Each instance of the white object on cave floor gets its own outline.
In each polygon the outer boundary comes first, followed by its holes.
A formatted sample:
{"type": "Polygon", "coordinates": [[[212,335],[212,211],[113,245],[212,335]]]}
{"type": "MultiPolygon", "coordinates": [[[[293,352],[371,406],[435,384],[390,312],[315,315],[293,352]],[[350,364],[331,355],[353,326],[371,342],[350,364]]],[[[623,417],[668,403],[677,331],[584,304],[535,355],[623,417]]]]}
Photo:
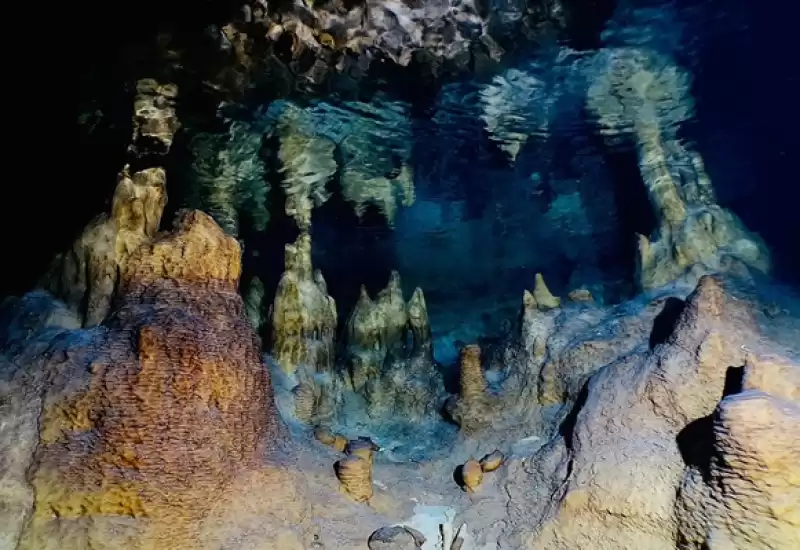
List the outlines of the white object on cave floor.
{"type": "Polygon", "coordinates": [[[537,436],[530,436],[518,440],[511,445],[511,455],[517,457],[530,455],[542,446],[541,437],[537,436]]]}
{"type": "Polygon", "coordinates": [[[373,484],[381,489],[386,490],[388,490],[388,486],[382,482],[376,479],[373,479],[373,484]]]}
{"type": "Polygon", "coordinates": [[[439,506],[417,505],[414,509],[414,514],[410,521],[399,524],[416,530],[423,534],[426,540],[421,550],[450,550],[456,538],[460,536],[463,540],[462,550],[474,550],[474,542],[464,523],[457,530],[454,525],[457,510],[446,506],[439,506]]]}

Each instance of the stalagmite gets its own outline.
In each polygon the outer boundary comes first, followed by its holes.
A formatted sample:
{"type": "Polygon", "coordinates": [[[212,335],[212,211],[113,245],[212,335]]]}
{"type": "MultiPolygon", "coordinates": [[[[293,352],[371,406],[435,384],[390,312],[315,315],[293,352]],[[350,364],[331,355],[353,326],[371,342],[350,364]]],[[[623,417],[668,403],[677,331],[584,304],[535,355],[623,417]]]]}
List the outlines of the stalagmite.
{"type": "Polygon", "coordinates": [[[314,273],[311,262],[311,239],[309,233],[302,233],[295,242],[285,246],[285,270],[277,288],[271,316],[273,343],[272,354],[285,372],[292,373],[302,364],[308,366],[312,372],[330,372],[334,355],[334,340],[337,322],[337,314],[334,300],[327,293],[321,273],[314,273]]]}
{"type": "Polygon", "coordinates": [[[759,238],[749,233],[734,214],[718,205],[700,155],[688,149],[678,137],[678,128],[693,115],[693,103],[690,93],[690,75],[655,52],[640,48],[616,48],[598,53],[598,73],[591,83],[588,96],[589,107],[598,116],[601,132],[610,136],[632,133],[637,149],[640,173],[658,220],[656,232],[650,237],[638,235],[638,270],[639,284],[646,289],[659,287],[686,274],[695,280],[705,273],[729,269],[737,263],[766,273],[770,266],[769,252],[759,238]]]}

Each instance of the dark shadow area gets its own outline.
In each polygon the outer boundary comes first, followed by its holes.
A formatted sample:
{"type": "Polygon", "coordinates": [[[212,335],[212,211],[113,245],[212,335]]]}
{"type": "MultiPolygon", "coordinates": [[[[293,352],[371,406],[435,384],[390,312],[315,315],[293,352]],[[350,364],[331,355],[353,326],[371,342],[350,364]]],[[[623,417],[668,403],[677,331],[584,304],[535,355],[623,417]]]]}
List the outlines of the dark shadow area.
{"type": "Polygon", "coordinates": [[[723,392],[723,398],[727,396],[741,393],[743,388],[744,366],[739,366],[737,367],[731,366],[727,368],[723,392]]]}
{"type": "MultiPolygon", "coordinates": [[[[702,474],[704,481],[710,482],[710,462],[714,452],[714,434],[713,429],[715,412],[707,416],[697,419],[691,422],[679,432],[676,441],[683,460],[686,465],[697,468],[702,474]]],[[[744,367],[738,367],[730,366],[726,371],[722,398],[742,392],[744,367]]]]}
{"type": "Polygon", "coordinates": [[[559,426],[558,430],[559,434],[563,437],[566,447],[571,450],[572,449],[574,432],[579,414],[586,403],[588,396],[591,379],[586,381],[570,411],[559,426]]]}
{"type": "Polygon", "coordinates": [[[686,306],[686,302],[676,297],[668,297],[665,302],[661,311],[654,320],[653,326],[649,338],[649,346],[651,350],[667,341],[667,340],[674,330],[677,323],[686,306]]]}
{"type": "Polygon", "coordinates": [[[618,225],[618,238],[623,250],[620,256],[625,263],[625,270],[629,275],[631,281],[635,280],[636,260],[638,254],[636,234],[644,235],[649,237],[655,230],[657,223],[657,219],[650,202],[646,188],[641,178],[636,151],[630,147],[608,147],[601,145],[604,151],[605,162],[611,173],[616,184],[614,190],[616,209],[620,217],[618,225]]]}
{"type": "Polygon", "coordinates": [[[710,482],[710,463],[714,450],[714,442],[713,427],[714,415],[712,414],[691,422],[680,431],[676,440],[683,461],[687,466],[697,468],[701,473],[705,482],[710,482]]]}
{"type": "Polygon", "coordinates": [[[567,42],[572,47],[579,50],[595,48],[600,45],[600,34],[608,18],[612,15],[619,0],[561,0],[566,12],[566,19],[568,31],[567,36],[567,42]]]}
{"type": "MultiPolygon", "coordinates": [[[[797,253],[797,206],[800,202],[800,186],[796,185],[797,158],[800,153],[800,103],[800,67],[793,58],[792,37],[797,33],[789,4],[774,0],[755,3],[744,0],[734,0],[722,11],[708,4],[688,20],[687,34],[694,37],[697,70],[694,76],[693,94],[696,99],[696,122],[691,129],[721,204],[737,214],[748,229],[760,235],[771,250],[775,278],[800,286],[800,257],[797,253]]],[[[693,0],[679,0],[678,4],[688,9],[698,4],[693,0]]]]}
{"type": "MultiPolygon", "coordinates": [[[[253,224],[244,219],[240,231],[240,238],[246,243],[243,258],[243,278],[240,286],[243,293],[251,278],[258,276],[262,283],[265,291],[263,305],[273,304],[278,284],[285,268],[285,246],[296,241],[300,233],[294,220],[286,214],[285,204],[286,198],[280,175],[271,170],[267,175],[269,182],[269,191],[266,201],[270,214],[266,229],[262,232],[253,231],[253,224]]],[[[270,349],[272,345],[268,319],[264,319],[266,334],[262,335],[265,348],[270,349]]],[[[262,156],[278,150],[276,146],[271,147],[266,141],[262,150],[262,156]]]]}
{"type": "Polygon", "coordinates": [[[453,472],[452,477],[456,484],[463,489],[465,485],[463,474],[463,465],[460,465],[455,468],[453,472]]]}

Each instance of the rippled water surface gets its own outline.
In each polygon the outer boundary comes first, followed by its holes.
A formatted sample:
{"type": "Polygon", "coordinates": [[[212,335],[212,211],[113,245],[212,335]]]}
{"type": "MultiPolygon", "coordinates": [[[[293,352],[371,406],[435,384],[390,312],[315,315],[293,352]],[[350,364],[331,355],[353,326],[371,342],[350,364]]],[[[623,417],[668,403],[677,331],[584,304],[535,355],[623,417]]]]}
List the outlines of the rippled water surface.
{"type": "MultiPolygon", "coordinates": [[[[793,134],[780,125],[777,103],[786,86],[776,90],[776,102],[769,102],[768,81],[798,85],[785,67],[766,68],[767,60],[776,60],[755,20],[764,16],[740,0],[720,5],[701,1],[622,1],[603,32],[599,49],[581,50],[558,44],[544,46],[485,77],[446,84],[425,106],[406,104],[385,91],[366,102],[319,100],[310,103],[274,102],[240,125],[245,135],[275,137],[275,154],[289,168],[274,169],[271,192],[242,173],[234,189],[221,189],[212,177],[203,202],[241,236],[251,253],[270,245],[239,226],[249,217],[257,235],[269,222],[251,213],[258,210],[277,216],[268,196],[279,187],[292,194],[301,186],[316,206],[311,221],[315,263],[323,272],[343,311],[352,304],[362,283],[373,292],[385,285],[390,270],[399,270],[406,288],[423,287],[432,310],[434,328],[450,337],[439,349],[456,349],[451,340],[500,331],[515,314],[523,288],[531,288],[535,273],[542,272],[555,294],[585,286],[601,301],[616,302],[634,292],[634,236],[653,233],[655,220],[646,187],[648,155],[663,157],[671,177],[684,181],[703,179],[702,192],[732,209],[774,249],[777,273],[792,281],[800,272],[791,244],[790,210],[775,197],[794,175],[777,167],[793,150],[793,134]]],[[[279,271],[280,253],[262,251],[254,269],[279,271]]],[[[255,170],[271,169],[269,158],[255,170]]],[[[796,185],[788,192],[797,201],[796,185]]]]}

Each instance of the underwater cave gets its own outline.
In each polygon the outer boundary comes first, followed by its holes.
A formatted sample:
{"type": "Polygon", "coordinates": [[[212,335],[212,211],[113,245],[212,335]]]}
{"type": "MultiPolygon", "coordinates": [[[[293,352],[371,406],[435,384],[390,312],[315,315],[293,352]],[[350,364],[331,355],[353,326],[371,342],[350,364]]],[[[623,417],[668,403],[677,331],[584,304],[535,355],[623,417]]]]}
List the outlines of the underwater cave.
{"type": "MultiPolygon", "coordinates": [[[[341,550],[617,549],[622,550],[779,549],[800,547],[796,481],[800,462],[800,271],[795,174],[798,72],[781,54],[791,25],[776,1],[757,9],[744,0],[717,6],[701,0],[293,0],[121,5],[113,26],[105,12],[75,6],[79,27],[52,34],[73,77],[75,94],[54,94],[46,111],[28,96],[26,130],[48,127],[48,165],[15,186],[23,197],[2,201],[7,247],[0,302],[0,549],[341,550]]],[[[29,77],[30,89],[52,89],[51,75],[29,77]]]]}

